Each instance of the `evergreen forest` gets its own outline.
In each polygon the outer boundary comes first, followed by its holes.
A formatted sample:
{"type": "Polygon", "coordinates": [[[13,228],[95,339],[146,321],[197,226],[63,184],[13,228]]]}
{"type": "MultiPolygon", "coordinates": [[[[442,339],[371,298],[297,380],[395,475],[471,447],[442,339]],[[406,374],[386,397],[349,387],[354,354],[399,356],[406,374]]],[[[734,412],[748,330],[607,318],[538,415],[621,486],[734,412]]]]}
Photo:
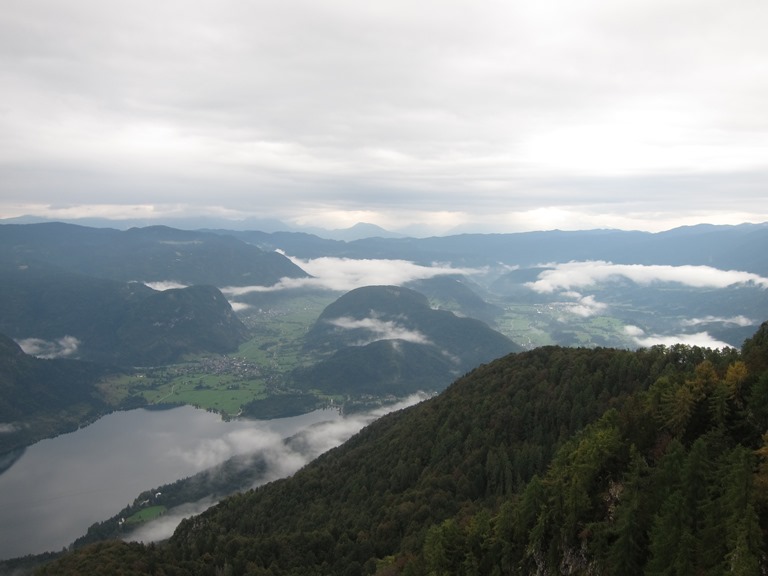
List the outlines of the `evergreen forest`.
{"type": "Polygon", "coordinates": [[[509,355],[472,370],[435,398],[377,420],[343,445],[321,456],[292,476],[228,498],[201,515],[183,521],[169,541],[147,545],[110,540],[78,549],[39,569],[38,574],[206,575],[375,575],[634,574],[658,575],[765,574],[768,568],[768,322],[737,350],[661,345],[634,351],[604,348],[543,347],[509,355]]]}

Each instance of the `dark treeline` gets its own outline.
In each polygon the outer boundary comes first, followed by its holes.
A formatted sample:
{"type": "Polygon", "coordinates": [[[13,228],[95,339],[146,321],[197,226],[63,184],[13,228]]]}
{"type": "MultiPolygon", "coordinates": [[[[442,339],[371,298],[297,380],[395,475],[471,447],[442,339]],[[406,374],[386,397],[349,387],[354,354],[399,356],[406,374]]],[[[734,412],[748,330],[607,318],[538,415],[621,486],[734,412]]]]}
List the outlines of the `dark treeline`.
{"type": "Polygon", "coordinates": [[[207,512],[183,522],[168,543],[146,546],[109,541],[79,550],[41,569],[40,574],[271,575],[338,574],[342,575],[651,574],[764,574],[768,512],[768,371],[768,323],[741,348],[718,351],[680,345],[639,350],[545,348],[514,354],[475,369],[432,400],[380,419],[339,448],[330,451],[291,477],[229,498],[207,512]]]}

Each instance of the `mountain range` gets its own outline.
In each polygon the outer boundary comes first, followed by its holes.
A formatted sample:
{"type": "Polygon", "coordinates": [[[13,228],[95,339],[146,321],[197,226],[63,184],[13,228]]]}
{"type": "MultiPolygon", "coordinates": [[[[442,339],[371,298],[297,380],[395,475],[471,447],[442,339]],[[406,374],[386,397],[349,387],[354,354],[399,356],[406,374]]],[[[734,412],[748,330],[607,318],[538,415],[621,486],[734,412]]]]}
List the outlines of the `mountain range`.
{"type": "Polygon", "coordinates": [[[624,574],[763,573],[767,568],[768,494],[768,325],[754,326],[767,310],[768,226],[690,227],[657,234],[605,230],[422,238],[371,238],[340,242],[302,233],[242,231],[186,231],[156,226],[122,231],[49,223],[0,226],[0,334],[0,362],[0,438],[16,451],[45,432],[59,433],[116,408],[105,401],[104,378],[121,366],[154,366],[183,360],[190,354],[232,353],[257,331],[267,336],[252,344],[255,359],[292,354],[284,392],[260,399],[276,414],[314,407],[321,398],[359,395],[385,397],[425,389],[441,393],[416,407],[387,416],[289,478],[234,497],[182,524],[168,544],[146,546],[108,542],[66,556],[41,573],[211,574],[388,574],[620,573],[624,574]],[[353,259],[429,269],[440,263],[443,273],[392,285],[370,285],[347,291],[303,283],[311,276],[280,252],[306,259],[324,257],[327,267],[353,259]],[[730,345],[717,349],[679,344],[654,344],[654,330],[672,332],[686,326],[718,336],[730,345]],[[234,285],[271,298],[235,311],[224,295],[234,285]],[[527,345],[505,334],[541,334],[574,347],[527,345]],[[635,346],[607,347],[621,330],[635,346]],[[295,280],[302,290],[270,290],[295,280]]]}

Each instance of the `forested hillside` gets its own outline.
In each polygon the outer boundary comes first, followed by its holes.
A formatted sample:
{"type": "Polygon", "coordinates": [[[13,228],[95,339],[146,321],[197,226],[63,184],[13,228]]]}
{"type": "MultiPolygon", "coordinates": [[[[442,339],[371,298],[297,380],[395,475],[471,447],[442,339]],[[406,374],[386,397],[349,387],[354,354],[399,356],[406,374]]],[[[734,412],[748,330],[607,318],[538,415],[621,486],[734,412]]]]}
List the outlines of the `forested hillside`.
{"type": "Polygon", "coordinates": [[[4,279],[0,289],[0,331],[19,341],[53,348],[51,356],[61,352],[59,342],[66,337],[70,347],[65,351],[68,357],[121,365],[151,365],[171,362],[187,354],[203,352],[232,352],[246,339],[248,332],[220,291],[212,286],[193,286],[162,291],[156,291],[140,283],[116,281],[68,272],[52,265],[35,262],[20,265],[0,257],[0,275],[4,279]]]}
{"type": "Polygon", "coordinates": [[[106,403],[97,387],[98,382],[109,372],[103,367],[85,362],[66,360],[39,359],[25,354],[16,343],[5,335],[0,334],[0,454],[23,447],[49,435],[60,433],[94,419],[113,408],[106,403]]]}
{"type": "Polygon", "coordinates": [[[183,522],[168,543],[148,546],[111,542],[84,549],[42,569],[41,574],[382,574],[745,574],[764,574],[768,512],[768,397],[768,322],[739,350],[716,351],[680,345],[637,350],[543,348],[502,358],[471,372],[434,399],[380,419],[339,448],[325,454],[292,477],[228,499],[202,515],[183,522]]]}
{"type": "Polygon", "coordinates": [[[123,281],[139,281],[143,282],[174,281],[187,285],[206,284],[219,286],[238,285],[272,285],[284,277],[307,277],[306,273],[284,256],[273,251],[265,251],[233,238],[210,233],[180,230],[162,226],[153,226],[122,231],[105,228],[93,228],[53,222],[33,225],[0,225],[0,243],[5,249],[4,258],[12,262],[24,264],[44,262],[84,275],[123,281]]]}
{"type": "Polygon", "coordinates": [[[426,296],[408,288],[393,286],[368,286],[351,290],[326,307],[304,337],[304,349],[321,354],[332,354],[310,367],[297,370],[294,375],[295,387],[312,389],[334,394],[385,394],[404,395],[421,390],[440,391],[458,376],[480,364],[521,348],[480,320],[458,316],[449,311],[432,309],[426,296]]]}

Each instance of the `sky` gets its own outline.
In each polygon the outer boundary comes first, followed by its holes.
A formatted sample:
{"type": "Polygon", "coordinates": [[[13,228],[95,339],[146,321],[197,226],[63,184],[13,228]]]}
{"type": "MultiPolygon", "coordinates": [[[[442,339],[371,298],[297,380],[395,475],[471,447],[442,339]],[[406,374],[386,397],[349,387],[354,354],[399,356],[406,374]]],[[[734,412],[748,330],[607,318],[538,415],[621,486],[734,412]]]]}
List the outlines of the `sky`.
{"type": "Polygon", "coordinates": [[[763,0],[440,0],[405,1],[141,0],[4,0],[0,22],[0,219],[29,214],[58,219],[98,217],[155,221],[200,216],[237,220],[276,218],[292,226],[343,228],[365,221],[408,234],[609,228],[657,231],[698,223],[730,224],[768,221],[768,3],[763,0]]]}

